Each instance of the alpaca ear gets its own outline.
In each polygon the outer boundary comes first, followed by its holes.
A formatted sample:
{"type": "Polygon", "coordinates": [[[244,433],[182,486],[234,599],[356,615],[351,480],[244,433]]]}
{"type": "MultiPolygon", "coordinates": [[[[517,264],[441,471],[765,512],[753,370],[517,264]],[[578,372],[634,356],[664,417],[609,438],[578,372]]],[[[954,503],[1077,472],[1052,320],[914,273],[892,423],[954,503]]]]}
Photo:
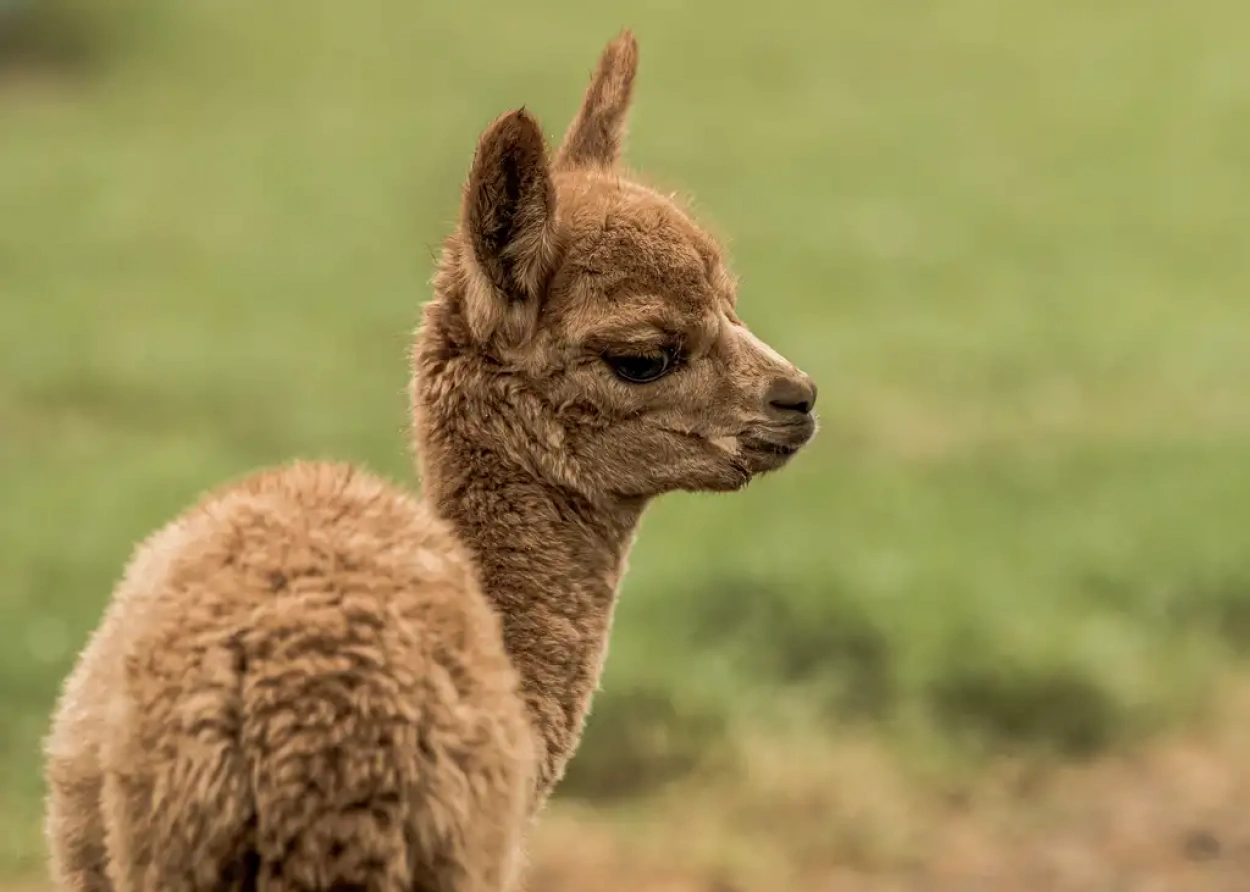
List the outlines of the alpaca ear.
{"type": "Polygon", "coordinates": [[[498,118],[480,138],[465,191],[461,221],[472,256],[472,273],[466,298],[469,320],[476,337],[485,340],[503,325],[518,339],[528,333],[528,324],[537,318],[538,304],[556,260],[555,215],[555,193],[540,124],[526,109],[522,108],[498,118]]]}
{"type": "Polygon", "coordinates": [[[604,49],[581,106],[565,137],[556,157],[556,166],[610,168],[620,159],[638,61],[638,45],[632,33],[626,29],[604,49]]]}

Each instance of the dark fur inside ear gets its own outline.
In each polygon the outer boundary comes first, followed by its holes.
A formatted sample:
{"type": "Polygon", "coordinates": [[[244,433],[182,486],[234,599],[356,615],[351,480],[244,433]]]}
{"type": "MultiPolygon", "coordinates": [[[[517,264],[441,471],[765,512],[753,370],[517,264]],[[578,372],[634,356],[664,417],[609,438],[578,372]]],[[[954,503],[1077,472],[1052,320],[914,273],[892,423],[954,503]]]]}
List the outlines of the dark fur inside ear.
{"type": "Polygon", "coordinates": [[[511,301],[535,296],[541,289],[552,259],[555,197],[542,131],[536,119],[524,107],[501,117],[485,132],[479,142],[464,198],[463,222],[473,256],[488,282],[511,301]]]}
{"type": "Polygon", "coordinates": [[[618,161],[622,150],[638,61],[638,44],[632,33],[626,30],[610,43],[603,52],[577,115],[572,123],[556,156],[556,165],[562,167],[610,167],[618,161]]]}

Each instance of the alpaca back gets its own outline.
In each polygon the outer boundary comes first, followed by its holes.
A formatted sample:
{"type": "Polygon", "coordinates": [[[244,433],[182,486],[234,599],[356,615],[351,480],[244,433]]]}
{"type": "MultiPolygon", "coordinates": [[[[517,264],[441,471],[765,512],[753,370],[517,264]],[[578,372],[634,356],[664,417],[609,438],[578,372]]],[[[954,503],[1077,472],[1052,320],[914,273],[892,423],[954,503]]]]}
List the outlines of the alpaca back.
{"type": "Polygon", "coordinates": [[[48,826],[56,876],[67,889],[219,892],[254,887],[264,890],[473,890],[502,887],[502,852],[515,850],[530,790],[531,743],[514,672],[504,653],[497,619],[480,592],[470,564],[453,536],[412,497],[345,465],[301,464],[248,479],[210,497],[141,546],[58,704],[49,746],[51,793],[48,826]]]}

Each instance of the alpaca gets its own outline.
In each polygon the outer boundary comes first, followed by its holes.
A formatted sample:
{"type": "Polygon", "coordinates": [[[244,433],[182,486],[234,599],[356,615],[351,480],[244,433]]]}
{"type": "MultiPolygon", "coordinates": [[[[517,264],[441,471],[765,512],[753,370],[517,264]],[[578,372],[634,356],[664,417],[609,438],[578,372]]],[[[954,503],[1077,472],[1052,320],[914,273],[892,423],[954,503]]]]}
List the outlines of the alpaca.
{"type": "Polygon", "coordinates": [[[305,461],[261,472],[207,496],[138,547],[60,696],[47,744],[48,838],[57,886],[75,892],[495,892],[514,888],[523,865],[523,837],[575,750],[603,664],[618,585],[642,510],[655,497],[671,491],[733,491],[787,463],[815,434],[813,381],[751,333],[735,313],[736,289],[718,244],[674,201],[622,171],[620,157],[637,64],[637,43],[627,30],[607,46],[562,144],[550,158],[537,120],[522,107],[495,120],[480,137],[464,190],[460,219],[444,246],[412,348],[411,427],[423,493],[420,499],[358,468],[305,461]]]}

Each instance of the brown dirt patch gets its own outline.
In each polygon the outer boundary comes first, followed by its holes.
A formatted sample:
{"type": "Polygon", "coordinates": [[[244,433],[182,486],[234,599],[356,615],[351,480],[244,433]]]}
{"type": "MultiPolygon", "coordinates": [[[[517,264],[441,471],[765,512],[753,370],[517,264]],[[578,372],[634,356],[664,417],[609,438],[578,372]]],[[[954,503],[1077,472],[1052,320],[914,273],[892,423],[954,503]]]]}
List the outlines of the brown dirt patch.
{"type": "Polygon", "coordinates": [[[959,791],[921,793],[869,743],[852,743],[822,751],[783,747],[752,757],[741,781],[731,789],[684,791],[631,821],[564,808],[552,810],[537,832],[528,887],[538,892],[649,890],[653,892],[825,892],[999,892],[1081,892],[1250,891],[1250,695],[1242,693],[1216,726],[1151,744],[1138,753],[1105,757],[1084,765],[1047,769],[1004,763],[959,791]]]}

